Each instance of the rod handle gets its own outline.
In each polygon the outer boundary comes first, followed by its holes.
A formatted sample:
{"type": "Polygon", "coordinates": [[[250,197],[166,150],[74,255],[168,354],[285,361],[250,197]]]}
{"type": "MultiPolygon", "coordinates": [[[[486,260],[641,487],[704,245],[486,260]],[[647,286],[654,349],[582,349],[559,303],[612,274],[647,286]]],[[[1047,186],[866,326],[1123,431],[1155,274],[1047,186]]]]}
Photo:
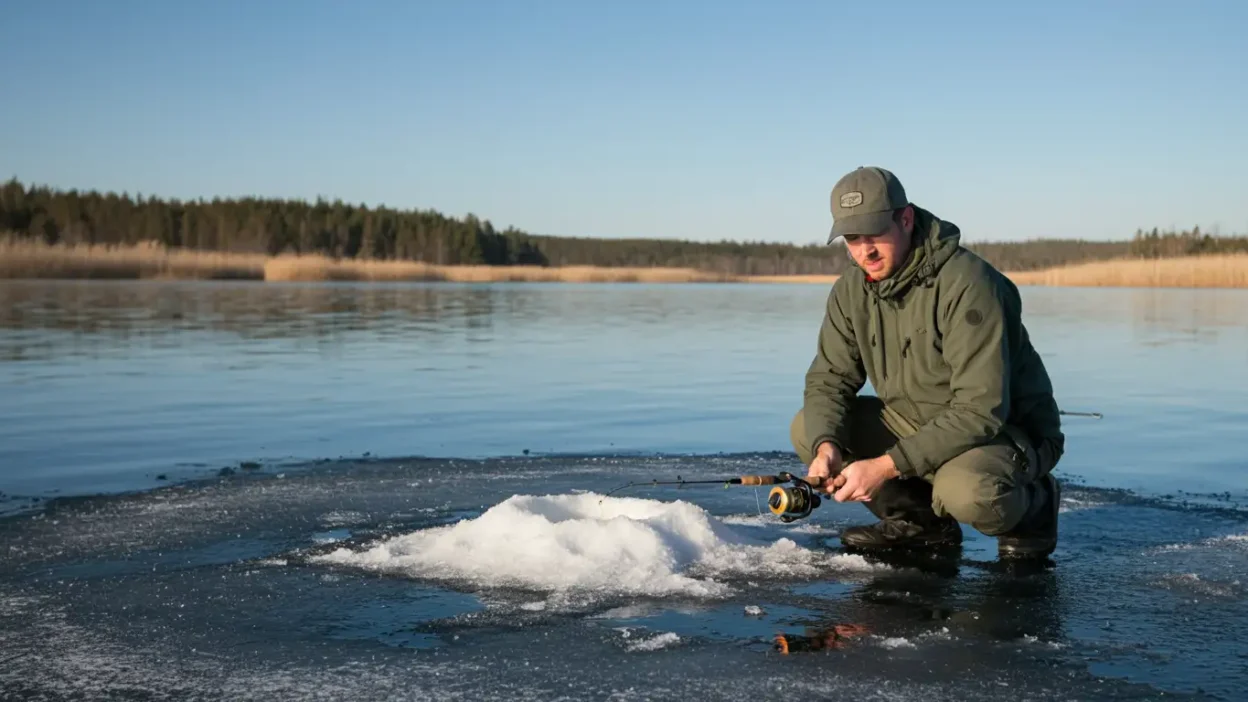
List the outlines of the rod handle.
{"type": "Polygon", "coordinates": [[[748,475],[740,477],[740,484],[748,486],[761,485],[773,485],[781,482],[776,475],[748,475]]]}
{"type": "MultiPolygon", "coordinates": [[[[791,478],[787,475],[782,476],[770,475],[746,475],[731,482],[747,486],[770,485],[782,484],[788,482],[791,478]]],[[[813,487],[817,488],[823,486],[828,480],[820,477],[800,477],[800,480],[808,483],[813,487]]]]}

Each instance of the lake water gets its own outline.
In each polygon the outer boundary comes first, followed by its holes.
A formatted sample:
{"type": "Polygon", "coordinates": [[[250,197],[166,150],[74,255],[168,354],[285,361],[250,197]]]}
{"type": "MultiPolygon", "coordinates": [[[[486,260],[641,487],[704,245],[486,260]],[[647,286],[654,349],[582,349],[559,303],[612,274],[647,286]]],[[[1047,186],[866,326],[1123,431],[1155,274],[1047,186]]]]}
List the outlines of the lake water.
{"type": "Polygon", "coordinates": [[[869,517],[861,506],[828,504],[794,526],[759,514],[757,490],[635,489],[613,523],[584,504],[554,502],[636,481],[799,469],[787,439],[828,290],[818,285],[265,284],[154,282],[0,282],[0,511],[0,689],[49,698],[129,696],[436,698],[445,692],[522,698],[750,698],[783,694],[988,699],[999,695],[1146,698],[1166,693],[1228,699],[1248,684],[1248,586],[1248,468],[1239,439],[1248,418],[1248,291],[1023,288],[1025,320],[1066,410],[1102,412],[1104,419],[1068,417],[1062,542],[1051,569],[1025,574],[997,572],[994,542],[969,530],[962,560],[951,564],[867,561],[838,551],[835,532],[869,517]],[[559,525],[599,536],[573,547],[559,525]],[[786,634],[792,654],[776,656],[776,634],[786,634]],[[515,572],[491,566],[511,558],[515,572]]]}
{"type": "MultiPolygon", "coordinates": [[[[0,433],[1,491],[24,495],[72,494],[150,485],[158,473],[174,478],[245,461],[292,462],[363,455],[477,457],[535,452],[562,453],[789,451],[788,423],[801,401],[802,375],[809,362],[827,290],[825,286],[399,285],[395,286],[67,282],[0,284],[0,433]]],[[[1070,451],[1062,466],[1100,484],[1151,490],[1242,491],[1248,484],[1235,435],[1248,421],[1248,295],[1243,291],[1025,289],[1026,322],[1048,366],[1064,410],[1104,412],[1104,420],[1069,418],[1070,451]]]]}

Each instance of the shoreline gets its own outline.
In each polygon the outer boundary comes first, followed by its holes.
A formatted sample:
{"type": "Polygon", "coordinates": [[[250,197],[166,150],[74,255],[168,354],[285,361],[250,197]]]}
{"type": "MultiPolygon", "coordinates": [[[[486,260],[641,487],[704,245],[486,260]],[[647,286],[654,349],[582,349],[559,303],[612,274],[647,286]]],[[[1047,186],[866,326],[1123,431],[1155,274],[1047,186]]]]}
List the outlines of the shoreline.
{"type": "MultiPolygon", "coordinates": [[[[698,283],[833,284],[838,275],[737,275],[688,268],[572,266],[562,267],[468,265],[440,265],[414,261],[332,259],[321,255],[298,256],[168,249],[157,246],[63,246],[14,241],[0,242],[0,280],[244,280],[278,282],[407,282],[698,283]]],[[[1248,254],[1219,254],[1155,259],[1121,259],[1083,263],[1032,271],[1004,271],[1018,286],[1090,287],[1223,288],[1248,289],[1248,254]]]]}

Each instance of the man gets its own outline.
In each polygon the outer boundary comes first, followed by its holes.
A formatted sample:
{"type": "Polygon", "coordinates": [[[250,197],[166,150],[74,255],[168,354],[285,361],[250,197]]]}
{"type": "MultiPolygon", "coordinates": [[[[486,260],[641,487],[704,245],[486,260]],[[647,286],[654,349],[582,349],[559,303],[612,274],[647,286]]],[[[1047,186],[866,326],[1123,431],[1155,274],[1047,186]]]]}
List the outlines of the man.
{"type": "Polygon", "coordinates": [[[1002,273],[960,245],[960,228],[909,202],[901,182],[886,169],[863,167],[846,174],[831,191],[833,223],[829,243],[842,236],[855,265],[835,282],[828,300],[815,355],[805,377],[804,404],[791,425],[792,443],[811,476],[834,478],[827,489],[837,501],[861,501],[880,521],[873,525],[848,528],[841,536],[845,546],[860,549],[957,546],[962,540],[961,522],[997,538],[999,557],[1047,557],[1056,547],[1060,487],[1051,472],[1064,451],[1064,438],[1049,376],[1022,323],[1019,291],[1002,273]],[[858,394],[868,379],[876,395],[858,394]]]}

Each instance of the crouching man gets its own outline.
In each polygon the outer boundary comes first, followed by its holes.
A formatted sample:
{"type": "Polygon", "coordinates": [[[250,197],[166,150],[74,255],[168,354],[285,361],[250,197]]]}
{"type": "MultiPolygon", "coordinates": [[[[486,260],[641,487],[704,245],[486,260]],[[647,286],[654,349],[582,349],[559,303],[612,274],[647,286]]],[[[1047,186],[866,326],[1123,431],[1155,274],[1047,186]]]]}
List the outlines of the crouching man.
{"type": "Polygon", "coordinates": [[[1047,557],[1056,547],[1060,487],[1051,472],[1064,451],[1064,438],[1049,376],[1023,325],[1019,291],[1003,274],[961,245],[958,227],[909,202],[900,181],[886,169],[861,167],[844,176],[831,191],[833,225],[828,243],[842,236],[855,265],[837,280],[828,299],[814,358],[805,377],[804,403],[790,427],[793,445],[812,477],[836,476],[827,490],[839,501],[862,501],[880,522],[846,529],[840,537],[846,546],[861,549],[932,547],[961,544],[961,522],[997,539],[1000,558],[1047,557]],[[859,394],[868,379],[876,395],[859,394]]]}

